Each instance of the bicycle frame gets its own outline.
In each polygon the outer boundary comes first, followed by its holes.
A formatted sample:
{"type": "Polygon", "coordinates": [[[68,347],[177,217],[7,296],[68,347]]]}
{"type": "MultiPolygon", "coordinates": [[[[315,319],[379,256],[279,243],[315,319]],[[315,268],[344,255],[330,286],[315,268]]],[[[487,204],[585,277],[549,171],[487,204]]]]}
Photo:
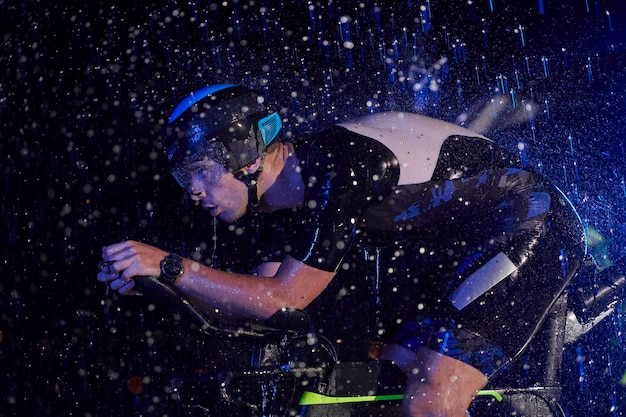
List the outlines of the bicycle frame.
{"type": "MultiPolygon", "coordinates": [[[[263,416],[342,417],[390,416],[402,415],[403,382],[381,387],[379,380],[385,369],[385,363],[375,360],[360,362],[338,362],[332,343],[322,337],[311,334],[305,313],[297,310],[284,310],[265,323],[252,323],[246,328],[229,329],[216,326],[173,288],[153,278],[139,276],[137,280],[145,296],[158,298],[169,297],[168,303],[187,313],[208,337],[230,339],[234,337],[249,345],[250,355],[240,369],[221,369],[211,374],[198,376],[184,376],[171,381],[172,389],[181,403],[194,410],[213,417],[237,415],[263,416]]],[[[564,344],[572,342],[590,330],[600,321],[612,313],[615,303],[623,298],[626,280],[621,272],[624,265],[620,262],[619,267],[597,274],[589,269],[583,269],[581,285],[573,285],[574,290],[564,293],[557,301],[533,342],[529,345],[523,358],[489,381],[487,388],[477,394],[469,409],[469,414],[483,417],[516,415],[521,416],[560,417],[566,416],[559,403],[561,393],[560,374],[564,344]],[[596,282],[591,288],[585,288],[586,282],[596,282]],[[540,371],[528,373],[527,368],[540,371]]]]}

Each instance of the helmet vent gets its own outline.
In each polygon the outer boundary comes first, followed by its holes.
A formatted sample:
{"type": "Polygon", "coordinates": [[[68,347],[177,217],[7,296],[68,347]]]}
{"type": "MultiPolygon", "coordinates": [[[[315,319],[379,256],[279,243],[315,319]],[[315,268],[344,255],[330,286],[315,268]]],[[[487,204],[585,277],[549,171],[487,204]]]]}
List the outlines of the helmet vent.
{"type": "Polygon", "coordinates": [[[270,115],[259,120],[258,124],[263,140],[265,147],[275,138],[282,127],[282,121],[278,115],[275,111],[274,113],[270,115]]]}

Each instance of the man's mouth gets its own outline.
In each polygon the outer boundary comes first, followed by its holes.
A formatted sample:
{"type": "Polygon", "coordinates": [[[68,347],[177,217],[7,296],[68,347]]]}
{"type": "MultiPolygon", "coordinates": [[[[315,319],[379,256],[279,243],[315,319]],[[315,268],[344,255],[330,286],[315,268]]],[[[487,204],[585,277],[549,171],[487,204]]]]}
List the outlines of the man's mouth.
{"type": "Polygon", "coordinates": [[[215,213],[218,209],[218,206],[216,205],[204,203],[203,205],[202,203],[202,208],[210,212],[211,215],[214,215],[214,211],[215,213]]]}

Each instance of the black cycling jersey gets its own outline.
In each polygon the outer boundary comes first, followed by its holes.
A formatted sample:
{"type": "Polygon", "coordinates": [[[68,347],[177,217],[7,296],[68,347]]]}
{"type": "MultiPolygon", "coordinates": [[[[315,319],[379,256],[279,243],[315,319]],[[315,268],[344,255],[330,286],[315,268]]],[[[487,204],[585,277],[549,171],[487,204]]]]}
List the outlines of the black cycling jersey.
{"type": "Polygon", "coordinates": [[[395,342],[412,349],[422,346],[435,347],[462,360],[468,350],[486,346],[466,336],[471,333],[496,346],[508,357],[516,356],[536,331],[552,304],[565,287],[582,255],[582,230],[575,214],[564,196],[536,173],[519,167],[514,158],[503,152],[491,141],[480,137],[450,136],[443,143],[430,181],[418,184],[398,185],[401,167],[395,155],[381,142],[337,126],[294,143],[301,162],[302,175],[306,189],[302,209],[284,210],[271,216],[286,218],[264,260],[279,261],[287,254],[315,268],[338,273],[324,293],[307,308],[322,331],[336,341],[349,338],[345,334],[367,334],[367,338],[395,342]],[[440,329],[447,329],[458,336],[463,331],[462,353],[455,355],[442,342],[440,329]]]}

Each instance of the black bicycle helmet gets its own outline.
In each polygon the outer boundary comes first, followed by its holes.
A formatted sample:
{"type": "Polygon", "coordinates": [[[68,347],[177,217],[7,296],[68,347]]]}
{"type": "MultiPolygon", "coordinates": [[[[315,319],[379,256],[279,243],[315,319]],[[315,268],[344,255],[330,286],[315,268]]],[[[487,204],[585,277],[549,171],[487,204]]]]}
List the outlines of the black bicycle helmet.
{"type": "Polygon", "coordinates": [[[173,174],[177,178],[177,172],[187,164],[208,158],[220,163],[228,170],[235,173],[253,162],[262,154],[266,147],[278,134],[282,126],[281,120],[277,113],[272,113],[266,108],[263,96],[259,93],[239,85],[229,84],[217,84],[200,89],[182,100],[172,113],[168,121],[169,126],[166,147],[167,158],[173,174]]]}

